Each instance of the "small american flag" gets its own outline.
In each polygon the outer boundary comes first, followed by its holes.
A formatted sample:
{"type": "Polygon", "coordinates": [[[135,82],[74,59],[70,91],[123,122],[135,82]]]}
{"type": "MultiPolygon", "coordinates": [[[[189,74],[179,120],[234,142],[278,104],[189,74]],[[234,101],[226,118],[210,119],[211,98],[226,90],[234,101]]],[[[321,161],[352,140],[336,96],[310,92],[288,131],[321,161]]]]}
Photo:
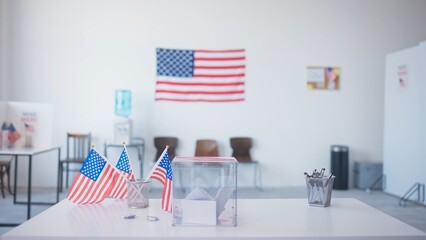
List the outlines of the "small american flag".
{"type": "Polygon", "coordinates": [[[186,50],[157,48],[157,66],[156,101],[208,102],[229,102],[244,101],[245,85],[245,49],[221,50],[186,50]]]}
{"type": "Polygon", "coordinates": [[[172,171],[171,164],[168,153],[167,148],[166,151],[162,159],[157,160],[160,161],[158,165],[154,171],[151,178],[153,178],[159,181],[163,185],[162,200],[162,209],[171,213],[172,209],[172,171]]]}
{"type": "Polygon", "coordinates": [[[27,123],[24,123],[25,131],[33,133],[35,132],[35,130],[33,126],[27,123]]]}
{"type": "Polygon", "coordinates": [[[81,204],[101,202],[109,195],[118,177],[120,177],[119,174],[109,162],[96,151],[91,149],[80,170],[77,174],[71,187],[68,194],[67,199],[75,203],[81,204]]]}
{"type": "Polygon", "coordinates": [[[122,199],[126,198],[127,192],[127,181],[130,180],[134,180],[135,178],[128,156],[126,147],[124,147],[121,154],[119,159],[116,165],[116,169],[117,169],[121,176],[118,178],[116,183],[111,192],[110,196],[116,198],[122,199]]]}
{"type": "Polygon", "coordinates": [[[17,131],[13,124],[11,123],[9,127],[8,138],[8,139],[11,144],[13,144],[21,138],[21,134],[17,131]]]}

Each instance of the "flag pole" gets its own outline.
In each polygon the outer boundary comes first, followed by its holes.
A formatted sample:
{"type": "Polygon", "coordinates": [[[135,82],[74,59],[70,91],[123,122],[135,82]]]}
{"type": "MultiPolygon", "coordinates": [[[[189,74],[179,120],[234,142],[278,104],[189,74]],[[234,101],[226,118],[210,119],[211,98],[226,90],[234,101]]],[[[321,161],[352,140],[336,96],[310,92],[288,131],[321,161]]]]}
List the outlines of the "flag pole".
{"type": "MultiPolygon", "coordinates": [[[[127,150],[126,143],[123,141],[122,145],[123,143],[123,149],[124,149],[126,154],[129,161],[129,166],[131,170],[132,168],[132,167],[129,155],[127,150]]],[[[120,156],[121,158],[121,153],[120,156]]]]}
{"type": "MultiPolygon", "coordinates": [[[[123,142],[123,149],[125,150],[129,163],[129,168],[132,169],[133,174],[134,176],[134,174],[131,162],[130,157],[127,150],[126,144],[127,143],[123,142]]],[[[137,179],[136,176],[134,177],[135,181],[137,179]]],[[[127,177],[126,180],[128,181],[127,177]]],[[[124,177],[124,172],[123,175],[124,177]]],[[[121,155],[120,156],[121,158],[121,155]]]]}
{"type": "Polygon", "coordinates": [[[155,170],[158,166],[165,154],[169,146],[167,144],[166,147],[162,153],[153,167],[148,175],[147,174],[146,181],[149,180],[152,176],[155,170]]]}
{"type": "MultiPolygon", "coordinates": [[[[140,190],[143,186],[143,184],[140,188],[136,187],[138,186],[132,185],[131,186],[135,191],[132,197],[128,196],[128,198],[133,199],[138,195],[142,198],[143,198],[142,194],[140,190]]],[[[129,166],[131,170],[132,168],[130,158],[127,150],[125,141],[123,141],[123,148],[127,156],[129,162],[129,166]]],[[[120,171],[116,171],[125,179],[126,183],[127,184],[130,180],[125,176],[124,172],[120,171]]],[[[120,157],[121,159],[121,155],[120,153],[120,157]]],[[[133,179],[136,180],[136,179],[137,178],[133,179]]]]}
{"type": "Polygon", "coordinates": [[[110,164],[109,160],[99,152],[95,149],[95,145],[91,145],[91,150],[93,150],[99,155],[108,163],[110,164]]]}

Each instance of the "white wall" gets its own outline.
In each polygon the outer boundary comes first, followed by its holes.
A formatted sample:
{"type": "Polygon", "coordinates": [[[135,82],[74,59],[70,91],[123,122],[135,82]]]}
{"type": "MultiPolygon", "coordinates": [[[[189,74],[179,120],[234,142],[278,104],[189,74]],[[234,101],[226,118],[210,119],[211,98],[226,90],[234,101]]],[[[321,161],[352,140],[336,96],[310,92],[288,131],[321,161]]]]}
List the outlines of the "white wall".
{"type": "MultiPolygon", "coordinates": [[[[298,1],[250,0],[180,0],[139,1],[97,0],[7,0],[8,23],[11,32],[7,39],[10,43],[9,58],[8,100],[44,102],[53,103],[55,112],[53,142],[64,145],[66,131],[92,131],[98,149],[108,139],[113,139],[114,107],[114,90],[120,88],[130,89],[133,94],[133,107],[134,135],[143,137],[148,142],[146,157],[150,163],[154,156],[153,137],[161,135],[179,136],[178,155],[193,155],[196,138],[213,138],[219,140],[221,155],[230,156],[229,136],[251,136],[256,140],[252,155],[262,163],[263,182],[265,186],[304,186],[303,172],[330,165],[330,144],[344,144],[350,146],[350,161],[383,161],[384,64],[385,54],[418,43],[426,38],[426,1],[382,0],[371,1],[347,0],[298,1]],[[216,49],[245,48],[247,53],[246,101],[241,103],[179,103],[154,101],[156,69],[155,47],[216,49]],[[341,68],[341,91],[306,91],[306,66],[337,66],[341,68]]],[[[52,166],[46,174],[56,175],[56,166],[52,166]]],[[[45,181],[34,184],[50,184],[45,181]]]]}
{"type": "Polygon", "coordinates": [[[6,82],[8,67],[7,68],[8,60],[7,62],[8,57],[7,52],[8,49],[6,45],[7,43],[7,25],[8,27],[7,20],[8,22],[7,13],[7,1],[1,0],[0,1],[0,101],[2,101],[6,100],[7,86],[7,82],[6,82]]]}

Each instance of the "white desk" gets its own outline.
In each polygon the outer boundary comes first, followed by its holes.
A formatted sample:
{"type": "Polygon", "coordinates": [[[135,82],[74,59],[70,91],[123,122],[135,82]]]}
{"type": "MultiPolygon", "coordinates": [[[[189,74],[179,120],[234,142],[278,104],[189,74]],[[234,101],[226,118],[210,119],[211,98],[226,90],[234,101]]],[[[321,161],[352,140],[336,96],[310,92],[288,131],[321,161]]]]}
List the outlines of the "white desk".
{"type": "Polygon", "coordinates": [[[91,205],[76,205],[65,199],[49,209],[10,231],[2,236],[2,240],[47,239],[166,239],[174,238],[191,239],[242,238],[263,239],[269,238],[284,239],[312,239],[316,238],[335,239],[426,239],[426,234],[355,199],[349,198],[333,198],[330,207],[326,208],[314,207],[309,207],[306,199],[244,199],[238,200],[238,225],[234,227],[175,227],[171,225],[172,215],[162,210],[159,199],[151,199],[149,208],[143,209],[128,209],[123,200],[108,199],[102,203],[91,205]],[[146,220],[146,215],[157,216],[160,221],[152,222],[146,220]],[[123,215],[136,214],[136,219],[123,219],[123,215]]]}
{"type": "MultiPolygon", "coordinates": [[[[14,198],[14,204],[27,204],[27,219],[30,219],[31,215],[31,204],[41,204],[46,205],[44,204],[53,205],[59,201],[59,193],[57,190],[56,202],[47,203],[45,202],[32,202],[31,199],[32,172],[32,158],[37,155],[42,154],[53,151],[58,151],[58,159],[54,164],[58,164],[60,157],[60,147],[48,147],[44,148],[12,148],[0,149],[0,155],[13,156],[15,165],[14,166],[15,169],[14,174],[14,190],[13,194],[14,198]],[[27,198],[27,202],[20,202],[16,200],[17,181],[18,169],[18,157],[21,156],[28,157],[28,175],[27,198]]],[[[0,226],[17,226],[17,223],[0,223],[0,226]]]]}

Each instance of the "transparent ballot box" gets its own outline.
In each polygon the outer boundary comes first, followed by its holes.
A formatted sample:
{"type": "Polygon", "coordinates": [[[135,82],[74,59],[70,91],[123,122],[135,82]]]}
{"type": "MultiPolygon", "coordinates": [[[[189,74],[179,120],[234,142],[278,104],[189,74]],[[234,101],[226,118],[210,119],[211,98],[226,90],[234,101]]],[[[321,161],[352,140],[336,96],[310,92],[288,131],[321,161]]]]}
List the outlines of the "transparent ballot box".
{"type": "Polygon", "coordinates": [[[237,222],[237,160],[232,157],[175,157],[172,162],[173,176],[173,226],[236,226],[237,222]]]}

